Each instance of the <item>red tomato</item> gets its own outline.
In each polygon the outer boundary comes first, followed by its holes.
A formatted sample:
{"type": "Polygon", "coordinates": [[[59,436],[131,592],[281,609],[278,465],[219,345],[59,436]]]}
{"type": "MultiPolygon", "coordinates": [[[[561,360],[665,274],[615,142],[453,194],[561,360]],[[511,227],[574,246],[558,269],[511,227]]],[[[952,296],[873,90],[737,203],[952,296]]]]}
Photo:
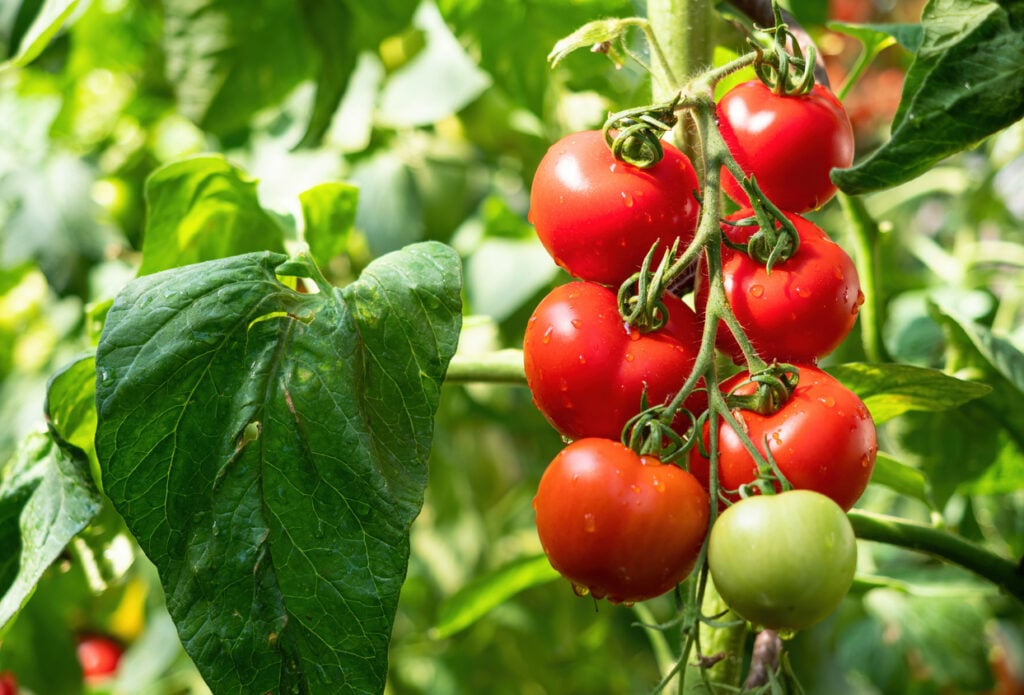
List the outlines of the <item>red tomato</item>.
{"type": "MultiPolygon", "coordinates": [[[[857,396],[833,377],[815,367],[800,365],[798,384],[789,400],[775,413],[767,415],[736,409],[733,413],[763,456],[770,452],[781,472],[794,488],[815,491],[829,497],[845,510],[852,508],[867,486],[872,473],[877,452],[876,429],[867,408],[857,396]]],[[[757,478],[757,465],[735,432],[724,420],[719,423],[719,483],[722,490],[735,490],[757,478]]],[[[709,462],[695,446],[690,453],[690,470],[705,486],[709,485],[709,462]]],[[[754,391],[754,384],[741,385],[750,375],[743,371],[722,383],[722,391],[748,394],[754,391]]],[[[708,443],[709,427],[704,426],[704,443],[708,443]]]]}
{"type": "MultiPolygon", "coordinates": [[[[741,169],[748,175],[754,176],[764,195],[783,211],[802,212],[822,207],[835,193],[836,189],[828,174],[833,167],[849,167],[854,157],[854,139],[851,124],[843,106],[826,87],[817,84],[808,94],[796,96],[779,96],[758,79],[738,85],[725,94],[717,105],[720,132],[741,169]]],[[[722,186],[727,195],[742,205],[749,205],[749,201],[738,182],[723,168],[722,186]]]]}
{"type": "MultiPolygon", "coordinates": [[[[557,287],[537,306],[526,327],[523,346],[526,379],[537,407],[557,430],[569,438],[596,437],[619,439],[624,425],[641,410],[642,397],[646,390],[648,405],[662,404],[672,399],[691,373],[699,348],[702,326],[694,311],[673,295],[664,296],[670,319],[662,329],[647,333],[626,326],[619,312],[615,290],[593,283],[576,281],[557,287]]],[[[706,394],[695,391],[684,404],[697,415],[706,408],[706,394]]]]}
{"type": "Polygon", "coordinates": [[[9,671],[0,672],[0,695],[18,695],[19,689],[17,681],[13,673],[9,671]]]}
{"type": "MultiPolygon", "coordinates": [[[[769,274],[763,263],[727,246],[722,247],[723,276],[727,300],[758,354],[767,361],[813,362],[833,351],[851,331],[864,298],[855,265],[849,255],[813,223],[796,214],[786,213],[787,218],[792,221],[800,238],[799,249],[790,259],[775,264],[769,274]]],[[[717,336],[717,346],[739,363],[743,361],[742,352],[728,328],[722,325],[717,336]]],[[[698,307],[706,306],[708,291],[707,266],[702,257],[695,283],[695,302],[698,307]]],[[[744,243],[757,231],[757,227],[726,225],[722,230],[733,242],[744,243]]],[[[728,218],[734,220],[752,216],[751,211],[743,211],[728,218]]]]}
{"type": "Polygon", "coordinates": [[[698,184],[694,169],[687,157],[670,143],[664,143],[664,158],[649,168],[642,169],[615,159],[600,131],[583,131],[566,136],[552,146],[539,164],[532,183],[529,217],[541,241],[558,265],[577,278],[618,286],[641,267],[642,261],[654,243],[659,242],[660,252],[667,251],[677,237],[681,239],[680,250],[694,237],[699,208],[695,194],[698,184]]]}
{"type": "Polygon", "coordinates": [[[596,598],[606,598],[613,603],[643,601],[669,591],[691,572],[706,536],[710,510],[707,493],[690,473],[674,465],[661,463],[656,457],[640,456],[617,441],[587,437],[570,444],[555,457],[542,476],[534,502],[539,539],[553,567],[572,582],[580,594],[584,589],[596,598]]]}
{"type": "Polygon", "coordinates": [[[86,681],[98,681],[112,676],[117,670],[123,650],[122,645],[112,638],[95,634],[89,634],[79,637],[77,647],[77,655],[86,681]]]}

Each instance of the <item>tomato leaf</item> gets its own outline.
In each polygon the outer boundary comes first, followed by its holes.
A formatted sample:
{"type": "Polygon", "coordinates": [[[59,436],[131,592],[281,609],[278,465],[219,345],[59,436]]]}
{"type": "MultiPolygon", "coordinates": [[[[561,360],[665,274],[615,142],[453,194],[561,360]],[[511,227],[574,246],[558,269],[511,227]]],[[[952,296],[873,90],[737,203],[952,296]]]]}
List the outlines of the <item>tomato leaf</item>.
{"type": "Polygon", "coordinates": [[[547,556],[542,554],[518,559],[491,572],[480,575],[445,601],[441,606],[438,622],[430,634],[437,639],[447,638],[469,627],[489,612],[522,591],[560,578],[558,572],[552,568],[547,556]]]}
{"type": "Polygon", "coordinates": [[[989,393],[991,389],[984,384],[958,379],[939,370],[903,364],[882,364],[849,363],[827,367],[828,371],[859,396],[868,408],[877,425],[910,411],[921,411],[932,412],[950,409],[989,393]]]}
{"type": "Polygon", "coordinates": [[[174,162],[156,170],[146,181],[147,219],[140,276],[184,265],[260,250],[283,251],[283,230],[260,205],[256,191],[256,181],[221,157],[212,155],[193,157],[174,162]]]}
{"type": "Polygon", "coordinates": [[[913,179],[947,156],[971,147],[985,138],[1024,117],[1024,29],[1018,3],[1000,3],[975,0],[931,0],[922,15],[923,40],[907,75],[900,106],[893,122],[891,139],[868,157],[851,168],[833,171],[833,179],[846,193],[857,194],[894,186],[913,179]]]}
{"type": "Polygon", "coordinates": [[[381,692],[384,686],[390,634],[409,555],[409,527],[422,506],[428,456],[441,383],[456,344],[461,322],[460,275],[457,254],[440,243],[424,243],[387,255],[368,266],[358,281],[339,290],[319,281],[319,293],[300,295],[278,281],[279,273],[321,277],[309,257],[292,259],[273,253],[249,254],[183,267],[136,279],[119,294],[109,313],[97,353],[98,452],[107,493],[160,573],[170,611],[186,648],[215,692],[381,692]]]}
{"type": "Polygon", "coordinates": [[[0,64],[0,72],[13,67],[22,67],[30,63],[39,56],[49,43],[65,25],[79,4],[79,0],[44,0],[35,17],[22,36],[10,38],[20,39],[16,50],[8,60],[0,64]]]}
{"type": "Polygon", "coordinates": [[[936,508],[932,497],[927,476],[918,469],[901,462],[889,454],[878,452],[870,483],[886,487],[898,493],[918,500],[932,509],[936,508]]]}
{"type": "Polygon", "coordinates": [[[949,411],[921,416],[906,415],[893,430],[894,439],[902,449],[901,458],[923,470],[932,481],[937,502],[942,506],[957,489],[975,494],[996,494],[1014,491],[1024,485],[1024,355],[1008,341],[994,334],[986,327],[960,316],[949,306],[933,304],[930,310],[943,329],[950,357],[950,367],[975,379],[990,389],[988,394],[949,411]]]}
{"type": "Polygon", "coordinates": [[[303,192],[299,196],[304,224],[304,237],[314,258],[322,265],[326,265],[336,256],[344,253],[347,248],[350,234],[354,225],[359,194],[359,189],[351,184],[339,182],[330,182],[317,185],[303,192]]]}
{"type": "Polygon", "coordinates": [[[347,90],[360,53],[366,50],[376,51],[381,41],[406,27],[419,3],[414,0],[384,0],[368,4],[359,0],[320,2],[316,0],[302,0],[297,4],[300,16],[316,50],[316,95],[308,127],[299,145],[306,147],[316,147],[330,127],[336,112],[347,90]]]}
{"type": "Polygon", "coordinates": [[[5,548],[0,558],[0,627],[5,626],[18,611],[31,594],[43,573],[57,558],[74,536],[84,528],[101,509],[100,495],[89,476],[88,460],[82,451],[73,447],[60,448],[50,436],[39,432],[26,438],[13,457],[2,470],[0,481],[0,547],[5,548]]]}

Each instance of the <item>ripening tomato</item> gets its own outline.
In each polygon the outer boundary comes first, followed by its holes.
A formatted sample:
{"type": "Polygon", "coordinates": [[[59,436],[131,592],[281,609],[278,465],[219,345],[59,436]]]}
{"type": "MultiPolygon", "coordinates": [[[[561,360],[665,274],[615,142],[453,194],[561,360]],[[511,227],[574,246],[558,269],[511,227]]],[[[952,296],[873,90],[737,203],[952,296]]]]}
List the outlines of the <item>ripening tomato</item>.
{"type": "Polygon", "coordinates": [[[807,490],[792,490],[781,494],[743,499],[728,508],[719,516],[710,532],[707,558],[712,581],[725,603],[740,616],[758,627],[786,631],[794,631],[810,627],[832,613],[849,591],[854,578],[857,554],[856,539],[850,522],[843,510],[827,497],[807,490]]]}
{"type": "MultiPolygon", "coordinates": [[[[753,176],[767,198],[784,211],[803,212],[819,208],[835,195],[836,189],[828,174],[834,167],[845,168],[852,164],[854,153],[853,129],[844,107],[828,88],[816,84],[808,94],[793,96],[777,95],[758,79],[732,87],[717,103],[717,112],[720,132],[737,163],[748,176],[753,176]]],[[[727,195],[742,205],[750,205],[747,196],[733,176],[723,168],[722,186],[727,195]]]]}
{"type": "MultiPolygon", "coordinates": [[[[845,510],[852,508],[867,486],[873,470],[877,452],[877,437],[873,419],[862,401],[835,378],[813,366],[798,366],[798,384],[788,401],[776,412],[768,415],[737,409],[733,413],[759,451],[766,456],[769,450],[781,473],[794,488],[815,491],[829,497],[845,510]]],[[[757,478],[757,465],[735,431],[723,421],[719,423],[719,484],[722,489],[734,491],[757,478]]],[[[756,386],[749,382],[749,372],[742,372],[721,383],[722,391],[749,395],[756,386]]],[[[695,446],[690,453],[690,470],[706,487],[709,483],[709,462],[695,446]]],[[[709,429],[705,423],[704,442],[708,443],[709,429]]]]}
{"type": "Polygon", "coordinates": [[[78,637],[77,648],[77,654],[82,670],[84,679],[89,682],[103,680],[111,676],[117,671],[123,651],[122,645],[113,638],[98,634],[86,634],[78,637]]]}
{"type": "MultiPolygon", "coordinates": [[[[670,320],[661,329],[646,333],[626,326],[619,312],[616,291],[595,283],[575,281],[557,287],[538,304],[525,329],[523,348],[526,379],[536,405],[554,427],[568,438],[597,437],[619,439],[626,422],[640,412],[644,393],[649,405],[663,404],[674,397],[692,371],[700,344],[702,325],[692,309],[671,294],[664,297],[670,320]]],[[[706,408],[706,394],[698,390],[683,404],[697,415],[706,408]]]]}
{"type": "MultiPolygon", "coordinates": [[[[833,351],[851,331],[864,298],[855,264],[847,253],[815,224],[796,214],[786,213],[786,217],[793,223],[800,238],[799,248],[791,258],[774,264],[770,273],[763,263],[740,251],[724,245],[721,250],[726,298],[758,355],[767,361],[812,363],[833,351]]],[[[743,354],[728,328],[721,325],[715,342],[738,363],[743,363],[743,354]]],[[[695,303],[699,308],[706,305],[708,290],[707,265],[702,257],[695,281],[695,303]]],[[[744,244],[757,231],[757,227],[723,224],[723,232],[732,242],[744,244]]],[[[733,221],[751,217],[751,211],[741,211],[727,218],[733,221]]]]}
{"type": "Polygon", "coordinates": [[[663,464],[653,456],[641,456],[617,441],[587,437],[571,443],[556,456],[542,476],[534,502],[539,538],[552,566],[574,584],[578,593],[588,592],[596,598],[606,598],[613,603],[642,601],[666,593],[691,572],[705,539],[710,512],[708,494],[692,475],[674,464],[663,464]]]}
{"type": "Polygon", "coordinates": [[[687,156],[669,143],[664,143],[664,158],[651,167],[643,169],[615,159],[600,131],[584,131],[568,135],[554,144],[540,162],[532,182],[529,218],[543,244],[558,265],[577,278],[617,286],[637,271],[654,243],[660,242],[657,261],[678,237],[681,251],[692,239],[696,228],[699,207],[695,193],[698,187],[695,171],[687,156]]]}

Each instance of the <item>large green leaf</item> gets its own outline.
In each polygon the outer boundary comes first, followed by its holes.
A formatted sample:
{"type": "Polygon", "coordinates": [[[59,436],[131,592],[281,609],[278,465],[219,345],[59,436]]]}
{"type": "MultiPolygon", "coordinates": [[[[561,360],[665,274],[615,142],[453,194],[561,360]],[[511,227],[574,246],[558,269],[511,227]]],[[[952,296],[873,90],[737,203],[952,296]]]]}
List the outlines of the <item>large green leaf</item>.
{"type": "Polygon", "coordinates": [[[4,626],[16,615],[42,575],[69,543],[92,519],[100,509],[100,496],[90,478],[87,458],[81,451],[70,447],[65,451],[58,447],[50,436],[40,433],[29,436],[1,472],[0,481],[0,545],[4,550],[0,556],[0,627],[4,626]]]}
{"type": "Polygon", "coordinates": [[[902,364],[881,364],[848,363],[828,367],[828,371],[859,396],[868,408],[876,424],[880,424],[906,412],[915,411],[935,412],[951,409],[989,393],[992,389],[987,385],[958,379],[939,370],[925,368],[902,364]]]}
{"type": "Polygon", "coordinates": [[[422,504],[434,416],[442,380],[457,341],[461,320],[459,259],[449,247],[433,242],[411,246],[372,262],[356,282],[340,290],[318,280],[319,294],[298,294],[280,283],[278,273],[321,277],[307,256],[288,262],[281,254],[250,254],[185,267],[136,279],[119,295],[109,313],[97,354],[98,449],[106,491],[161,574],[169,609],[186,648],[216,693],[371,693],[384,688],[390,632],[408,560],[410,526],[422,504]]]}
{"type": "Polygon", "coordinates": [[[931,0],[922,14],[923,41],[907,74],[900,106],[893,123],[890,141],[852,168],[833,172],[833,178],[844,191],[854,194],[895,186],[919,175],[947,156],[968,148],[1024,117],[1024,2],[1009,0],[999,3],[982,0],[931,0]]]}
{"type": "Polygon", "coordinates": [[[203,155],[174,162],[155,171],[146,181],[146,196],[148,213],[140,274],[147,274],[193,263],[262,250],[283,251],[283,230],[261,206],[257,196],[256,182],[221,156],[203,155]]]}

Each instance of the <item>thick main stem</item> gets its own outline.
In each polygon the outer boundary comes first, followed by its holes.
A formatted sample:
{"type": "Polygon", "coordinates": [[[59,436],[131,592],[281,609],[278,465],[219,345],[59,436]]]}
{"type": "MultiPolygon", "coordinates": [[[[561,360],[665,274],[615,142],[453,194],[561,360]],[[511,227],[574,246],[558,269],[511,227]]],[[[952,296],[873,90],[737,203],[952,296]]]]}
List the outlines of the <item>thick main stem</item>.
{"type": "MultiPolygon", "coordinates": [[[[713,25],[713,3],[709,0],[647,0],[647,18],[667,65],[659,65],[657,61],[653,61],[652,91],[655,104],[671,100],[686,81],[695,76],[711,65],[714,45],[711,32],[713,25]]],[[[675,129],[674,138],[677,145],[692,158],[697,153],[691,138],[686,131],[686,119],[682,119],[675,129]]]]}

